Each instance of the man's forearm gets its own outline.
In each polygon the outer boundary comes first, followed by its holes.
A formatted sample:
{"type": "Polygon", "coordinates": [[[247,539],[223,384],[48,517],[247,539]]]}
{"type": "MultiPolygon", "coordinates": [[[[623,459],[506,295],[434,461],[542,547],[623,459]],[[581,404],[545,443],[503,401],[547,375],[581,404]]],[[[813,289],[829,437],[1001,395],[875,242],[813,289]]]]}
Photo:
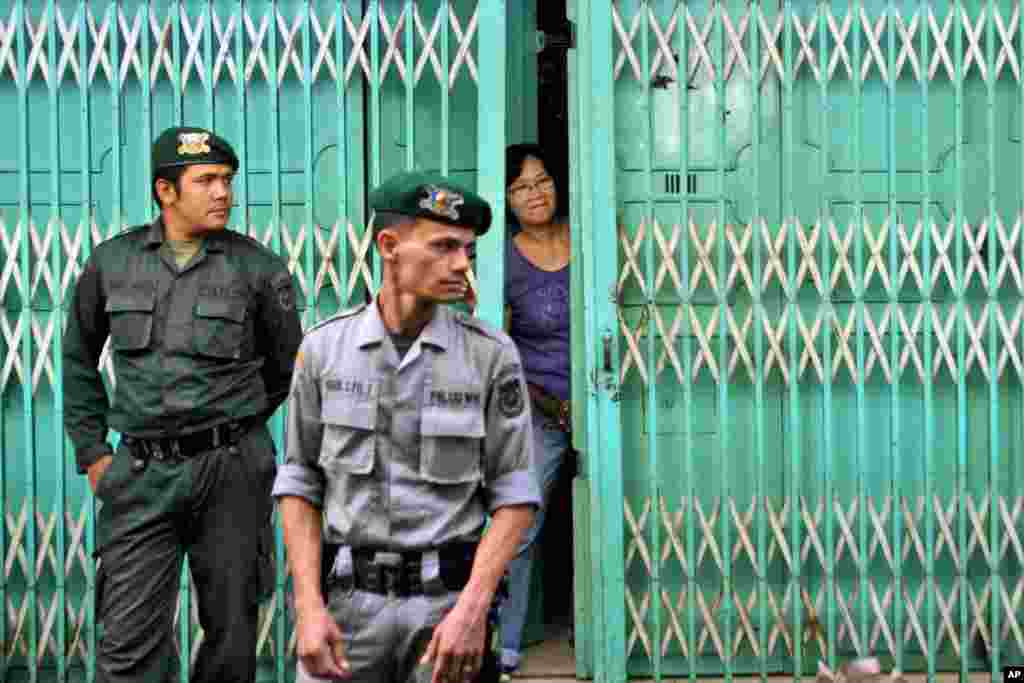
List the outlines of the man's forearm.
{"type": "Polygon", "coordinates": [[[534,518],[534,507],[529,505],[518,505],[500,508],[494,513],[491,522],[480,543],[475,556],[470,580],[463,592],[463,599],[469,600],[474,609],[486,612],[490,605],[499,582],[508,564],[516,555],[524,537],[534,518]]]}
{"type": "Polygon", "coordinates": [[[321,512],[308,501],[302,498],[291,496],[286,496],[280,499],[280,506],[283,530],[288,560],[292,575],[296,609],[297,613],[316,606],[323,606],[324,600],[320,590],[321,536],[321,512]]]}

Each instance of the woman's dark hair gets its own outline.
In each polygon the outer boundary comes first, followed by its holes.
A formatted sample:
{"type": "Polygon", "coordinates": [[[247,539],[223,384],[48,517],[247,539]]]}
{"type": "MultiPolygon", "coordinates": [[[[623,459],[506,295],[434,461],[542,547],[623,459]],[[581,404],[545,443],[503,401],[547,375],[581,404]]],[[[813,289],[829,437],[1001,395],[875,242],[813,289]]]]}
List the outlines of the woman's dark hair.
{"type": "Polygon", "coordinates": [[[529,157],[535,158],[544,164],[549,173],[551,173],[544,150],[540,145],[534,144],[516,144],[507,147],[506,154],[506,190],[519,177],[522,172],[524,162],[529,157]]]}
{"type": "Polygon", "coordinates": [[[180,195],[181,191],[181,178],[187,167],[185,166],[170,166],[159,169],[154,175],[151,186],[152,196],[154,201],[157,205],[158,209],[162,209],[162,205],[158,196],[156,189],[156,181],[161,178],[172,184],[175,188],[176,192],[180,195]]]}

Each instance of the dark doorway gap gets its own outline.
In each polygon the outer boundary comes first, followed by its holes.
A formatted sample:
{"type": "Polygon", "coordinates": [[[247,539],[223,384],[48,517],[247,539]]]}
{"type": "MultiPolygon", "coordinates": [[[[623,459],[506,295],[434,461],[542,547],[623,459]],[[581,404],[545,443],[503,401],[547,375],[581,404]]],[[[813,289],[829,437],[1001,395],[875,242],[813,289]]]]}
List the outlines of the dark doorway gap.
{"type": "MultiPolygon", "coordinates": [[[[572,624],[573,606],[573,559],[572,480],[576,472],[575,458],[567,458],[552,492],[544,528],[539,540],[543,569],[544,617],[546,624],[572,624]]],[[[564,41],[545,40],[545,48],[538,53],[538,115],[539,143],[544,149],[551,167],[549,171],[556,180],[559,191],[559,213],[567,216],[569,212],[569,183],[568,48],[564,41]]],[[[571,35],[565,0],[536,0],[537,29],[550,36],[567,37],[571,35]]]]}

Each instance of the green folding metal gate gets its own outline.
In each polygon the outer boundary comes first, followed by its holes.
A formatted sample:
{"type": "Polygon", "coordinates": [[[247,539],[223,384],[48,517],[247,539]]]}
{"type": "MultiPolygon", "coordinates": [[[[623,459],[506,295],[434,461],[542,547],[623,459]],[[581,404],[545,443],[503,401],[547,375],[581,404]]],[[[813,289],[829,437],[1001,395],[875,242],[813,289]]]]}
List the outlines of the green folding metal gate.
{"type": "MultiPolygon", "coordinates": [[[[213,127],[235,145],[241,159],[232,224],[285,255],[301,287],[303,323],[308,325],[361,298],[376,276],[363,208],[366,188],[396,170],[412,166],[443,171],[478,188],[504,214],[504,144],[536,136],[534,36],[528,7],[495,0],[354,0],[107,2],[77,0],[0,2],[0,119],[7,133],[0,148],[0,542],[0,677],[4,680],[93,680],[96,637],[93,591],[94,504],[84,479],[76,474],[61,424],[60,350],[64,307],[80,267],[95,244],[128,226],[151,219],[149,143],[164,127],[181,123],[213,127]]],[[[278,589],[262,611],[259,638],[262,680],[291,681],[295,641],[285,603],[288,585],[279,538],[278,589]]],[[[478,253],[488,272],[480,282],[483,316],[500,321],[502,230],[485,238],[478,253]]],[[[175,622],[183,682],[202,636],[186,570],[175,622]]],[[[281,415],[272,424],[280,444],[281,415]]],[[[113,381],[107,356],[103,359],[107,380],[113,381]]]]}
{"type": "Polygon", "coordinates": [[[1024,662],[1021,491],[1022,354],[1021,342],[1024,99],[1021,8],[1019,1],[574,0],[577,43],[571,66],[576,253],[588,299],[579,323],[588,340],[576,399],[586,404],[587,480],[576,487],[581,536],[592,548],[595,678],[811,671],[819,657],[831,665],[858,654],[875,654],[904,671],[988,671],[996,681],[1004,664],[1024,662]]]}
{"type": "MultiPolygon", "coordinates": [[[[1022,391],[1024,92],[1020,73],[1024,25],[1018,0],[833,2],[574,0],[575,48],[570,59],[571,201],[574,224],[574,403],[585,472],[576,483],[577,670],[609,682],[636,675],[795,671],[860,653],[878,653],[903,670],[998,671],[1024,652],[1020,472],[1022,391]]],[[[372,287],[375,270],[363,224],[365,188],[397,168],[420,165],[446,171],[480,188],[503,214],[503,144],[536,136],[526,4],[486,0],[348,0],[124,2],[18,1],[0,6],[0,117],[9,132],[0,152],[0,560],[0,667],[6,680],[92,680],[95,635],[92,593],[93,503],[72,463],[61,427],[60,345],[63,303],[82,263],[98,240],[150,217],[148,143],[161,128],[181,121],[213,126],[236,144],[243,161],[234,224],[286,255],[302,287],[304,323],[322,319],[372,287]]],[[[294,648],[282,565],[276,595],[263,611],[259,646],[266,679],[288,680],[294,648]]],[[[501,232],[493,232],[480,248],[483,315],[497,321],[501,303],[501,232]]],[[[183,681],[200,637],[185,572],[177,624],[183,681]]]]}

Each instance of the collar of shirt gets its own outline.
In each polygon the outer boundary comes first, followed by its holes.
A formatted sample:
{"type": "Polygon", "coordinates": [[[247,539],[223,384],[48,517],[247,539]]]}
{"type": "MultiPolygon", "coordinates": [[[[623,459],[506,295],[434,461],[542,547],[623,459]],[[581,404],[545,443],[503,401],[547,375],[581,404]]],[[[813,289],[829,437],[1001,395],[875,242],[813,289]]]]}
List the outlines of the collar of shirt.
{"type": "MultiPolygon", "coordinates": [[[[151,224],[146,234],[145,245],[148,248],[160,247],[165,242],[164,227],[162,217],[157,217],[151,224]]],[[[223,244],[219,234],[216,231],[202,236],[207,252],[223,252],[223,244]]]]}
{"type": "MultiPolygon", "coordinates": [[[[356,346],[361,349],[371,345],[382,343],[390,334],[381,317],[376,298],[366,309],[355,336],[356,346]]],[[[431,320],[421,332],[418,338],[422,344],[429,344],[446,351],[450,345],[452,318],[452,313],[445,305],[438,305],[431,320]]]]}

